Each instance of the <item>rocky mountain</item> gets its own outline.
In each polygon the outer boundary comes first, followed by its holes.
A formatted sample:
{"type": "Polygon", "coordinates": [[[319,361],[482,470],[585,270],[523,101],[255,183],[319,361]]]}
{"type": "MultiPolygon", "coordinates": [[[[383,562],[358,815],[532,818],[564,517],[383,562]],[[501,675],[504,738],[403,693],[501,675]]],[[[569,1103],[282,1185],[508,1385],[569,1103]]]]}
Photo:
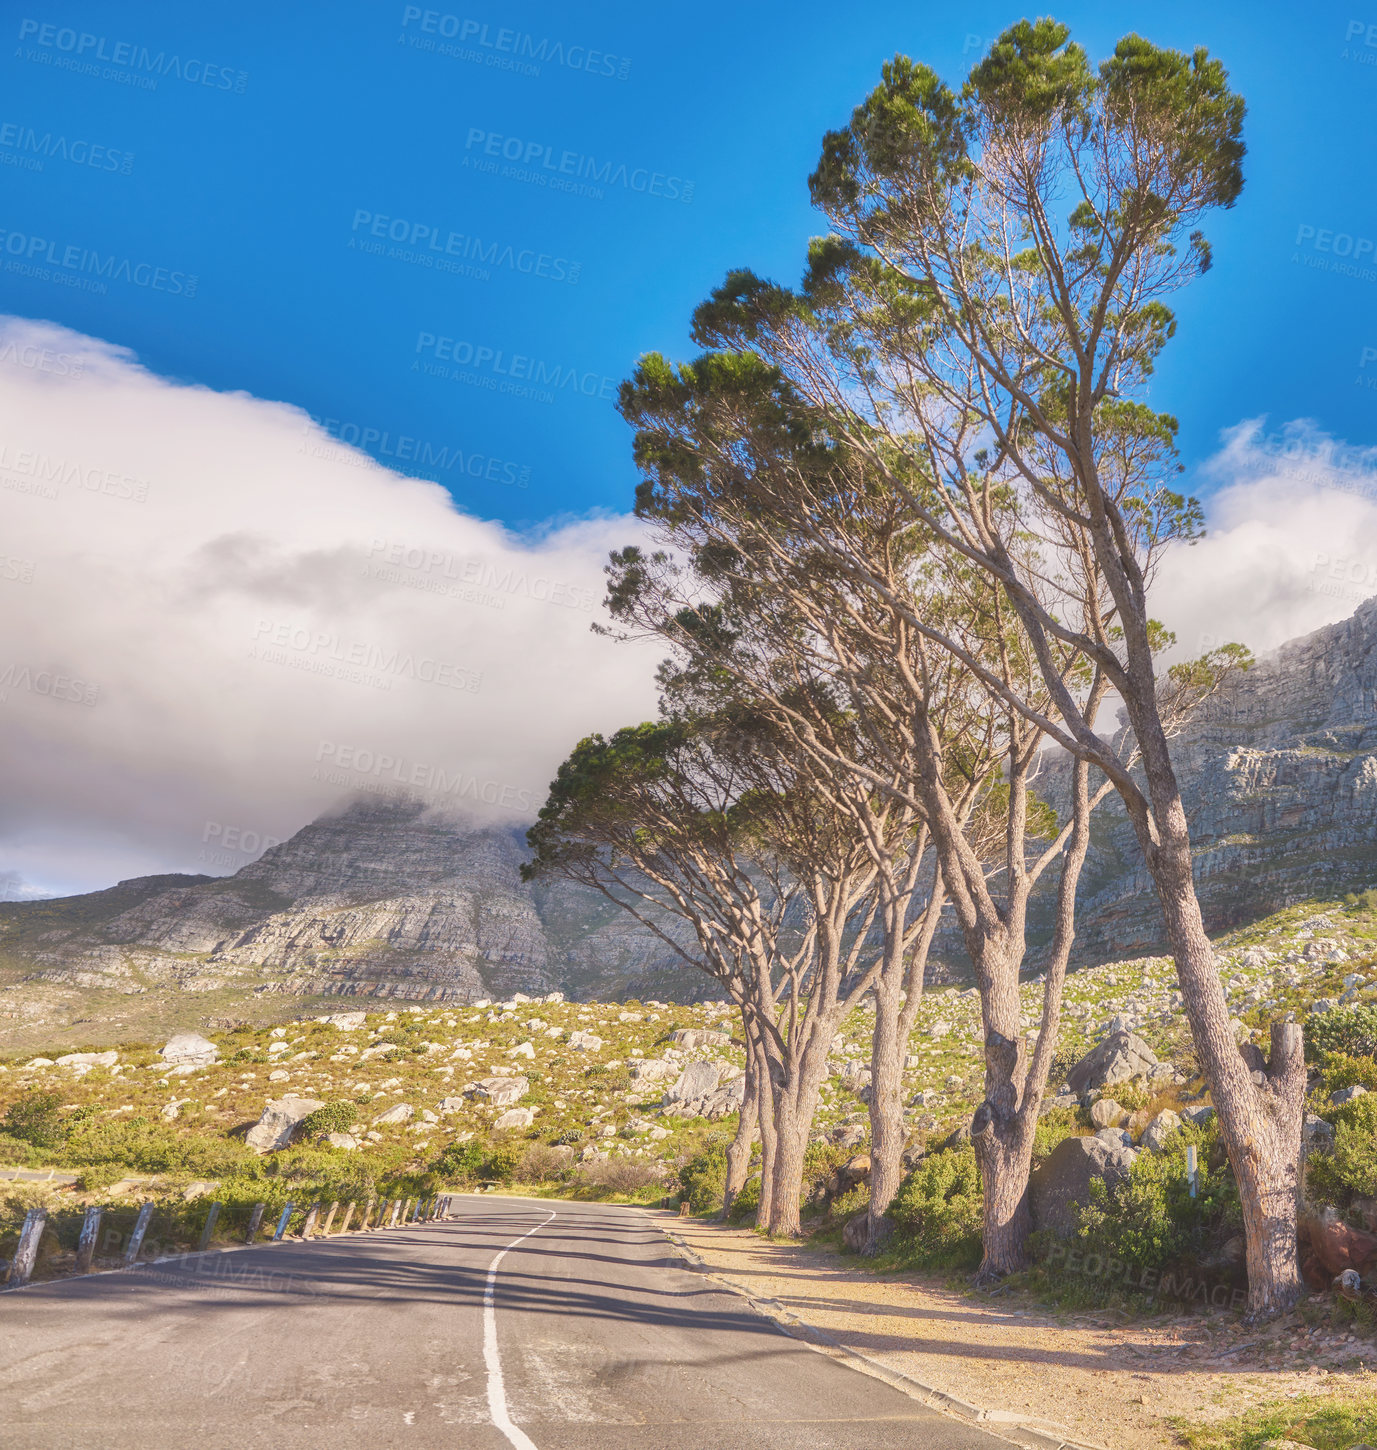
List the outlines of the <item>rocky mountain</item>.
{"type": "MultiPolygon", "coordinates": [[[[1349,618],[1286,644],[1238,676],[1200,711],[1172,747],[1191,826],[1198,888],[1208,930],[1221,931],[1302,900],[1377,883],[1377,598],[1372,598],[1349,618]]],[[[1107,802],[1097,814],[1091,855],[1080,887],[1078,944],[1089,953],[1121,955],[1162,947],[1155,897],[1129,825],[1117,802],[1107,802]]]]}
{"type": "MultiPolygon", "coordinates": [[[[413,803],[367,799],[312,823],[229,878],[157,875],[73,899],[0,904],[0,966],[10,978],[130,993],[164,989],[449,1000],[559,990],[584,999],[628,996],[703,997],[707,980],[680,966],[660,942],[597,894],[565,883],[528,887],[518,877],[525,850],[520,829],[476,826],[413,803]]],[[[1374,598],[1347,620],[1282,646],[1212,699],[1174,745],[1196,846],[1198,881],[1209,930],[1220,931],[1299,901],[1377,882],[1377,603],[1374,598]]],[[[1156,902],[1123,811],[1111,800],[1096,815],[1093,850],[1081,885],[1078,954],[1085,961],[1161,950],[1156,902]]],[[[934,978],[961,974],[959,941],[946,933],[934,978]]]]}
{"type": "Polygon", "coordinates": [[[563,989],[582,996],[626,994],[639,976],[656,969],[656,990],[696,991],[700,984],[665,961],[664,947],[596,893],[561,884],[532,888],[520,882],[519,869],[526,855],[519,830],[475,826],[412,802],[366,800],[315,821],[231,877],[161,876],[132,880],[83,897],[0,906],[0,953],[46,982],[133,992],[163,985],[203,993],[240,982],[246,989],[314,995],[382,996],[414,1000],[456,1000],[563,989]]]}

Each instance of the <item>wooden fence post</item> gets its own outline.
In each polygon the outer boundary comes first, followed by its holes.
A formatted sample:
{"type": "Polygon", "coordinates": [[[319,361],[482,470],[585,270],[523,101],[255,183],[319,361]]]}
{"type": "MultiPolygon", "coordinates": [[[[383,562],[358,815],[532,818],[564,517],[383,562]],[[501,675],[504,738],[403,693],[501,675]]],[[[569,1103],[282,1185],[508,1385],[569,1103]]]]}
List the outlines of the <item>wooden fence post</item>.
{"type": "Polygon", "coordinates": [[[349,1230],[350,1224],[353,1218],[356,1206],[356,1202],[351,1200],[347,1205],[344,1219],[340,1230],[340,1234],[346,1234],[349,1230]]]}
{"type": "Polygon", "coordinates": [[[332,1225],[340,1206],[339,1201],[332,1201],[320,1231],[322,1237],[329,1237],[332,1225]]]}
{"type": "Polygon", "coordinates": [[[34,1208],[27,1212],[23,1223],[15,1256],[10,1265],[6,1282],[12,1287],[22,1286],[28,1282],[35,1264],[38,1248],[46,1222],[46,1209],[34,1208]]]}
{"type": "Polygon", "coordinates": [[[124,1261],[126,1265],[135,1263],[141,1250],[148,1225],[156,1206],[150,1201],[142,1205],[124,1255],[124,1261]]]}
{"type": "Polygon", "coordinates": [[[102,1208],[93,1205],[86,1208],[78,1247],[75,1268],[76,1274],[85,1274],[90,1272],[97,1238],[102,1217],[102,1208]]]}
{"type": "Polygon", "coordinates": [[[316,1203],[308,1212],[301,1231],[301,1238],[306,1241],[311,1238],[316,1228],[321,1204],[316,1203]]]}
{"type": "Polygon", "coordinates": [[[398,1226],[403,1205],[403,1201],[400,1199],[394,1201],[388,1227],[394,1227],[398,1226]]]}
{"type": "Polygon", "coordinates": [[[289,1201],[284,1208],[273,1236],[273,1242],[281,1241],[286,1231],[287,1226],[295,1206],[293,1202],[289,1201]]]}
{"type": "Polygon", "coordinates": [[[266,1207],[265,1203],[259,1202],[253,1206],[245,1239],[246,1244],[252,1245],[256,1240],[260,1231],[266,1207]]]}
{"type": "Polygon", "coordinates": [[[205,1251],[209,1246],[212,1234],[222,1206],[219,1201],[214,1201],[209,1209],[206,1221],[199,1242],[199,1251],[205,1251]]]}

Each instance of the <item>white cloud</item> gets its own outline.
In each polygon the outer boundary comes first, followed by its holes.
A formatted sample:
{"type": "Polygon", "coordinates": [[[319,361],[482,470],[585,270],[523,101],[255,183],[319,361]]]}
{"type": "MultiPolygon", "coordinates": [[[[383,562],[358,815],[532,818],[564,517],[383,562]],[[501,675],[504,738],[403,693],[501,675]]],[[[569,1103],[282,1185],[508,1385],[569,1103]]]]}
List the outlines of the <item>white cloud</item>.
{"type": "Polygon", "coordinates": [[[1268,436],[1261,420],[1249,420],[1224,433],[1221,449],[1202,471],[1197,487],[1213,489],[1206,502],[1207,536],[1195,545],[1174,549],[1164,559],[1152,590],[1153,611],[1178,635],[1178,653],[1193,656],[1221,642],[1240,641],[1259,653],[1351,615],[1362,601],[1377,594],[1377,448],[1349,449],[1302,420],[1268,436]]]}
{"type": "MultiPolygon", "coordinates": [[[[423,794],[516,824],[533,813],[557,764],[578,737],[652,714],[655,648],[618,645],[590,634],[607,550],[640,534],[629,517],[562,523],[529,540],[460,512],[441,486],[395,474],[325,435],[296,407],[172,382],[145,371],[127,351],[44,323],[0,319],[0,505],[7,523],[0,541],[0,770],[0,897],[99,887],[130,875],[176,870],[225,874],[362,787],[417,786],[423,794]]],[[[1154,607],[1189,652],[1236,638],[1261,651],[1347,615],[1377,588],[1377,452],[1343,451],[1309,425],[1295,424],[1271,440],[1254,421],[1231,430],[1200,481],[1211,488],[1208,538],[1165,559],[1154,588],[1154,607]]]]}
{"type": "Polygon", "coordinates": [[[607,550],[639,535],[629,517],[562,523],[529,540],[460,512],[440,485],[400,476],[327,436],[294,406],[172,382],[145,371],[127,351],[45,323],[0,319],[0,505],[8,522],[0,543],[0,607],[8,624],[0,650],[0,867],[19,870],[32,889],[90,889],[129,875],[176,869],[225,874],[362,786],[408,783],[439,799],[516,824],[537,809],[555,767],[579,735],[641,719],[653,711],[654,652],[593,637],[607,550]]]}

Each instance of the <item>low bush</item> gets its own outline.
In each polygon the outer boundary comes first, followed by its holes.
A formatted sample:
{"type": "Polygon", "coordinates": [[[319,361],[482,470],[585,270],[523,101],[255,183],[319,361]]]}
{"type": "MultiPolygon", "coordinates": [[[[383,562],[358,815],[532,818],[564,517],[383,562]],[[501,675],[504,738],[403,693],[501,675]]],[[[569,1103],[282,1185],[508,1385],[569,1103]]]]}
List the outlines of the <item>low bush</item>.
{"type": "Polygon", "coordinates": [[[762,1186],[760,1175],[756,1174],[749,1177],[733,1201],[728,1217],[731,1222],[742,1222],[755,1217],[760,1207],[762,1186]]]}
{"type": "Polygon", "coordinates": [[[525,1149],[516,1167],[516,1175],[521,1181],[530,1183],[561,1182],[570,1176],[574,1163],[574,1155],[572,1147],[535,1143],[525,1149]]]}
{"type": "Polygon", "coordinates": [[[725,1194],[727,1163],[725,1150],[718,1145],[703,1149],[678,1168],[678,1181],[682,1195],[689,1203],[691,1211],[696,1214],[708,1214],[720,1211],[725,1194]]]}
{"type": "Polygon", "coordinates": [[[1377,1196],[1377,1093],[1370,1093],[1351,1100],[1333,1113],[1335,1139],[1332,1148],[1313,1152],[1307,1163],[1307,1186],[1317,1199],[1344,1206],[1352,1195],[1377,1196]]]}
{"type": "Polygon", "coordinates": [[[1320,1094],[1325,1098],[1340,1090],[1354,1086],[1360,1086],[1371,1092],[1377,1092],[1377,1061],[1370,1057],[1357,1057],[1343,1051],[1333,1051],[1326,1056],[1320,1082],[1320,1094]]]}
{"type": "Polygon", "coordinates": [[[1377,1004],[1361,1003],[1309,1015],[1304,1026],[1305,1049],[1307,1061],[1324,1065],[1329,1054],[1340,1052],[1353,1057],[1377,1058],[1377,1004]]]}
{"type": "Polygon", "coordinates": [[[45,1093],[31,1090],[10,1106],[2,1125],[5,1134],[38,1148],[53,1148],[63,1143],[67,1138],[69,1126],[61,1111],[61,1097],[55,1093],[45,1093]]]}
{"type": "Polygon", "coordinates": [[[982,1190],[974,1153],[970,1145],[929,1153],[903,1182],[888,1212],[896,1227],[893,1252],[905,1262],[918,1267],[949,1269],[974,1268],[981,1259],[982,1190]]]}
{"type": "Polygon", "coordinates": [[[575,1176],[580,1185],[596,1192],[624,1196],[643,1194],[650,1189],[659,1187],[663,1182],[663,1171],[660,1165],[629,1158],[610,1158],[603,1160],[595,1160],[579,1165],[575,1176]]]}
{"type": "Polygon", "coordinates": [[[1074,1108],[1054,1108],[1043,1114],[1038,1120],[1034,1135],[1033,1157],[1035,1165],[1049,1156],[1055,1147],[1066,1138],[1077,1135],[1079,1127],[1078,1115],[1074,1108]]]}
{"type": "Polygon", "coordinates": [[[310,1114],[302,1120],[298,1130],[303,1138],[310,1138],[333,1132],[347,1133],[359,1120],[358,1105],[352,1102],[336,1101],[324,1105],[310,1114]]]}

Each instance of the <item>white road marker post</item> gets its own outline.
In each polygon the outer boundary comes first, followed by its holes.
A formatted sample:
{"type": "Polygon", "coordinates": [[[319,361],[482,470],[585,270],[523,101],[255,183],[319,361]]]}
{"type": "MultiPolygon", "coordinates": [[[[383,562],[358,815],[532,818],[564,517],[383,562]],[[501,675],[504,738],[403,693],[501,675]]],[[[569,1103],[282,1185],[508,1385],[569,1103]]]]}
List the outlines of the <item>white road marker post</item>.
{"type": "Polygon", "coordinates": [[[103,1210],[98,1206],[92,1205],[86,1209],[78,1247],[75,1268],[77,1275],[90,1273],[103,1210]]]}
{"type": "Polygon", "coordinates": [[[40,1207],[28,1210],[23,1223],[15,1256],[10,1265],[6,1281],[9,1287],[20,1287],[27,1283],[33,1271],[39,1245],[46,1223],[46,1210],[40,1207]]]}

